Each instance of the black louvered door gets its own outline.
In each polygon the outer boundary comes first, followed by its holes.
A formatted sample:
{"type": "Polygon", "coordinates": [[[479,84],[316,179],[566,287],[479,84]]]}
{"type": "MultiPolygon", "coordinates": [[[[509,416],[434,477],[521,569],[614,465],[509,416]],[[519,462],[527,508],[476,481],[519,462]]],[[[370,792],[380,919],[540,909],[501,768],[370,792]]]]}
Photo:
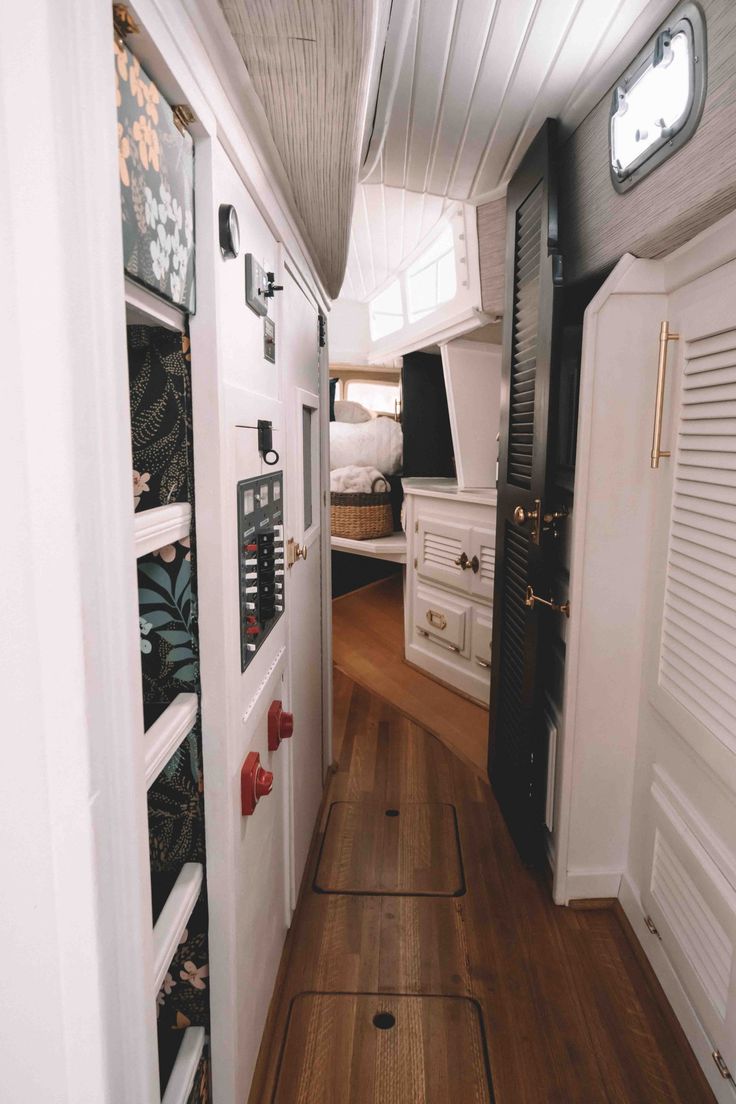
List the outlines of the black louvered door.
{"type": "Polygon", "coordinates": [[[543,515],[555,507],[547,498],[550,401],[553,368],[555,364],[562,264],[558,243],[554,168],[556,121],[547,120],[511,181],[507,195],[507,283],[504,331],[496,548],[489,756],[489,772],[493,788],[520,854],[527,863],[535,864],[543,854],[546,783],[547,741],[543,708],[545,618],[561,616],[545,606],[527,604],[529,586],[541,598],[552,599],[547,546],[553,534],[543,515]]]}

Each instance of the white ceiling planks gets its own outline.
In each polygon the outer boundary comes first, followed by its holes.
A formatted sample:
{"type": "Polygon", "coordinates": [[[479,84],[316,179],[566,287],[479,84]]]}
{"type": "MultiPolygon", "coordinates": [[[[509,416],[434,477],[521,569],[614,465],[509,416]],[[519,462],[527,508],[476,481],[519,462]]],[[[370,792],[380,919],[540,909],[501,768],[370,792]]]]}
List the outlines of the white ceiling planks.
{"type": "Polygon", "coordinates": [[[439,221],[452,202],[443,197],[380,185],[360,185],[356,194],[350,250],[345,280],[341,294],[345,298],[364,301],[384,285],[439,221]]]}
{"type": "Polygon", "coordinates": [[[381,157],[369,177],[370,182],[479,202],[501,193],[537,129],[547,116],[557,116],[568,130],[576,125],[610,85],[672,6],[672,0],[409,0],[394,0],[395,4],[414,4],[416,8],[401,59],[396,92],[384,134],[374,134],[373,141],[383,144],[381,157]]]}
{"type": "Polygon", "coordinates": [[[383,0],[220,0],[220,4],[266,115],[271,133],[285,170],[315,263],[329,293],[335,298],[340,291],[347,257],[353,202],[361,152],[368,85],[383,0]]]}

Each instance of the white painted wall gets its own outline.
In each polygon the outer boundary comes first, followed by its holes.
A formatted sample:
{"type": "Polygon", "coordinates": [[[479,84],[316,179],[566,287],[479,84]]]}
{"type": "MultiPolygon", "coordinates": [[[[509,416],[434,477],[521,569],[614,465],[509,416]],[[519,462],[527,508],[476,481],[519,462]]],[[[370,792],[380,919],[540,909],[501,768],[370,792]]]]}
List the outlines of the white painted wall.
{"type": "Polygon", "coordinates": [[[0,579],[3,632],[0,682],[3,704],[3,766],[0,802],[0,940],[4,952],[0,1025],[4,1099],[47,1104],[107,1104],[154,1100],[158,1092],[150,948],[151,906],[139,888],[149,880],[143,756],[127,377],[124,341],[123,282],[109,7],[87,0],[68,6],[40,0],[31,7],[12,5],[4,11],[0,48],[0,229],[3,315],[2,400],[0,407],[0,453],[3,473],[3,538],[0,544],[0,579]],[[73,141],[67,127],[75,119],[73,141]]]}
{"type": "Polygon", "coordinates": [[[329,319],[329,333],[330,359],[333,364],[368,366],[371,347],[368,310],[368,305],[354,300],[340,298],[333,304],[329,319]]]}
{"type": "Polygon", "coordinates": [[[456,466],[458,484],[461,489],[496,487],[497,437],[499,428],[502,346],[469,340],[457,339],[441,346],[441,352],[456,466]]]}

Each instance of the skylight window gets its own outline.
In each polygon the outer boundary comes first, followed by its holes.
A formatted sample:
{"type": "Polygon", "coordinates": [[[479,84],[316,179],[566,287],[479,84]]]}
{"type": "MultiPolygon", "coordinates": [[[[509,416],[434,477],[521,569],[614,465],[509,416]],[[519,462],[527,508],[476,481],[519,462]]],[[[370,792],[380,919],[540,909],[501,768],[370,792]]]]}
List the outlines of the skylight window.
{"type": "Polygon", "coordinates": [[[705,41],[702,17],[695,5],[687,3],[675,12],[672,23],[657,34],[654,47],[638,57],[615,89],[610,118],[610,146],[612,179],[617,191],[625,191],[684,144],[695,130],[701,114],[705,89],[705,41]]]}
{"type": "Polygon", "coordinates": [[[401,329],[404,324],[404,317],[400,282],[397,278],[382,292],[371,301],[369,308],[370,331],[372,339],[376,340],[389,335],[401,329]]]}
{"type": "Polygon", "coordinates": [[[409,323],[420,320],[433,312],[441,305],[452,300],[456,295],[457,285],[454,239],[452,228],[449,224],[438,236],[431,245],[407,270],[407,290],[409,323]]]}

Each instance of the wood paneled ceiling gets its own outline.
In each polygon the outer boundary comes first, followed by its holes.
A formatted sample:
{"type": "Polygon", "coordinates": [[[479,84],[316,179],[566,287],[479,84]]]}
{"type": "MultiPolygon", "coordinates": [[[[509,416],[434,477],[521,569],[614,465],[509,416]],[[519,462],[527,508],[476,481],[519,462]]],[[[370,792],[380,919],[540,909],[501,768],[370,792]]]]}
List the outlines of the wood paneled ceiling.
{"type": "Polygon", "coordinates": [[[266,115],[271,133],[288,179],[307,242],[324,285],[332,297],[336,297],[342,284],[347,256],[352,210],[363,145],[367,93],[379,19],[387,0],[220,0],[220,4],[266,115]]]}
{"type": "MultiPolygon", "coordinates": [[[[397,192],[421,194],[426,213],[438,211],[438,200],[448,197],[478,204],[503,194],[508,180],[546,116],[558,116],[564,133],[572,131],[605,93],[672,8],[674,0],[393,0],[373,130],[367,145],[363,183],[357,195],[344,296],[363,299],[380,285],[397,258],[397,237],[390,229],[403,202],[397,192]]],[[[409,232],[407,254],[417,243],[409,232]]]]}

